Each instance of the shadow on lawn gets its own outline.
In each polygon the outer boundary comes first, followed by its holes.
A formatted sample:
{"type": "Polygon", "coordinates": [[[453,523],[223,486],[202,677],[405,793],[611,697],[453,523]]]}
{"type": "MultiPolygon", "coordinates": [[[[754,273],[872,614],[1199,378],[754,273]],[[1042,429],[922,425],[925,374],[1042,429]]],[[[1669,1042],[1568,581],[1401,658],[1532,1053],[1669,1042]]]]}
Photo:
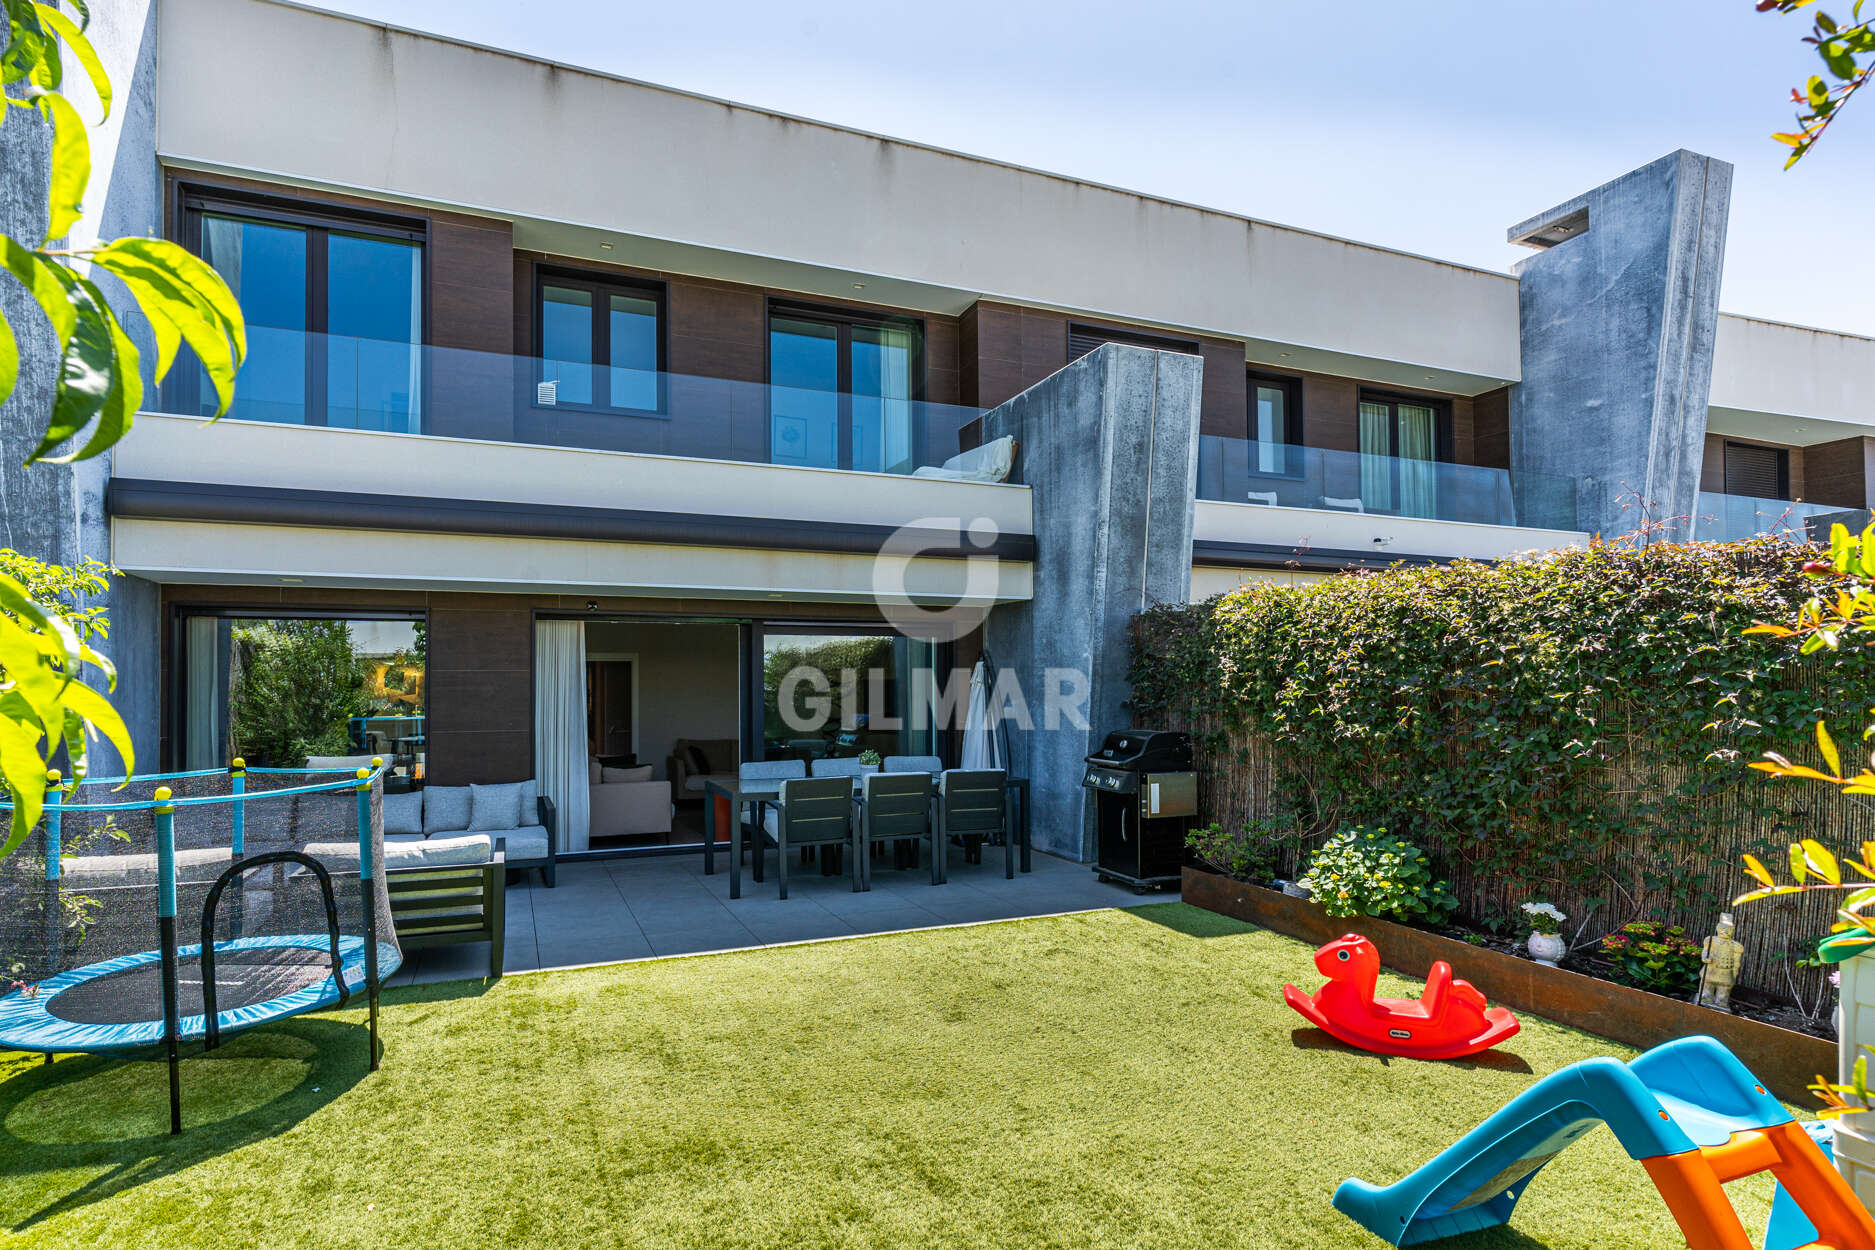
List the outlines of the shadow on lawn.
{"type": "Polygon", "coordinates": [[[1124,914],[1191,937],[1208,938],[1237,935],[1258,931],[1258,926],[1176,900],[1157,903],[1147,902],[1122,909],[1124,914]]]}
{"type": "MultiPolygon", "coordinates": [[[[1534,1070],[1525,1060],[1511,1052],[1494,1049],[1462,1059],[1427,1061],[1415,1059],[1401,1059],[1397,1061],[1409,1063],[1435,1062],[1461,1070],[1481,1069],[1531,1075],[1534,1070]]],[[[1337,1051],[1353,1055],[1365,1055],[1385,1067],[1396,1061],[1396,1057],[1368,1051],[1341,1041],[1322,1029],[1308,1026],[1292,1029],[1292,1044],[1299,1049],[1337,1051]]]]}
{"type": "Polygon", "coordinates": [[[0,1156],[5,1156],[9,1205],[20,1204],[4,1214],[14,1233],[291,1128],[357,1085],[367,1074],[365,1025],[327,1017],[301,1017],[235,1036],[212,1053],[190,1045],[183,1060],[183,1133],[168,1134],[167,1068],[163,1061],[98,1055],[66,1056],[54,1064],[25,1066],[0,1083],[0,1156]]]}

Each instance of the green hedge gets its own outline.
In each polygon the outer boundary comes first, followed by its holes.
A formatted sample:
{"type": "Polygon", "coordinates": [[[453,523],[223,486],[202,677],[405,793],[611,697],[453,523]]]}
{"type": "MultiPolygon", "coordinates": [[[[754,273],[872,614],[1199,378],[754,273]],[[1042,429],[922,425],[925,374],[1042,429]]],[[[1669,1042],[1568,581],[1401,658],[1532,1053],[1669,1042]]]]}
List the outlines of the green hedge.
{"type": "MultiPolygon", "coordinates": [[[[1771,539],[1732,544],[1601,545],[1490,565],[1399,568],[1296,585],[1254,584],[1204,603],[1154,608],[1135,619],[1134,723],[1191,728],[1203,756],[1205,819],[1231,827],[1258,819],[1315,839],[1356,824],[1383,825],[1422,842],[1456,883],[1468,918],[1483,921],[1525,899],[1550,899],[1571,914],[1565,937],[1590,918],[1589,938],[1635,919],[1680,921],[1702,934],[1742,886],[1740,853],[1779,854],[1794,835],[1842,845],[1867,833],[1868,820],[1823,790],[1766,781],[1743,765],[1769,748],[1801,757],[1818,717],[1854,726],[1875,702],[1875,664],[1855,650],[1799,658],[1793,649],[1740,634],[1754,620],[1786,621],[1810,591],[1797,568],[1813,551],[1771,539]]],[[[1820,917],[1773,921],[1768,910],[1747,920],[1747,942],[1766,988],[1782,988],[1781,948],[1820,917]]]]}

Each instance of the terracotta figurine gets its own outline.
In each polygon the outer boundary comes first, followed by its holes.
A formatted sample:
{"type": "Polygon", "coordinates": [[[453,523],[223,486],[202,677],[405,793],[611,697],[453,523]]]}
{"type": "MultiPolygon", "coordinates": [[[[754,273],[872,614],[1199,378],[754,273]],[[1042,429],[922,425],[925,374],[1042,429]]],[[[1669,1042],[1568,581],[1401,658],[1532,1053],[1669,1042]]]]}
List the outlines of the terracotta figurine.
{"type": "Polygon", "coordinates": [[[1735,937],[1735,925],[1731,913],[1721,913],[1713,934],[1705,939],[1702,945],[1703,970],[1700,978],[1697,1004],[1731,1012],[1730,998],[1741,968],[1745,948],[1735,937]]]}

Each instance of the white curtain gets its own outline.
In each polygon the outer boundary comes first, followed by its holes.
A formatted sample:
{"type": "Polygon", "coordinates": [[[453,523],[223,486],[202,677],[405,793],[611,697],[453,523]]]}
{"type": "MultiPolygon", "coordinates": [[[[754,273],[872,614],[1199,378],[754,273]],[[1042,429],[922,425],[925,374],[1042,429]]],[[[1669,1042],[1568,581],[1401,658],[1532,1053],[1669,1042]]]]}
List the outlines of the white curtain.
{"type": "Polygon", "coordinates": [[[1389,404],[1362,401],[1359,405],[1359,421],[1361,496],[1367,511],[1391,511],[1393,504],[1392,477],[1392,413],[1389,404]]]}
{"type": "Polygon", "coordinates": [[[535,655],[535,771],[541,793],[552,799],[558,813],[557,850],[562,853],[588,850],[590,817],[586,711],[586,659],[583,621],[537,621],[535,655]]]}
{"type": "Polygon", "coordinates": [[[1435,470],[1436,413],[1431,407],[1402,404],[1398,408],[1401,469],[1401,513],[1408,516],[1432,518],[1437,516],[1435,470]]]}

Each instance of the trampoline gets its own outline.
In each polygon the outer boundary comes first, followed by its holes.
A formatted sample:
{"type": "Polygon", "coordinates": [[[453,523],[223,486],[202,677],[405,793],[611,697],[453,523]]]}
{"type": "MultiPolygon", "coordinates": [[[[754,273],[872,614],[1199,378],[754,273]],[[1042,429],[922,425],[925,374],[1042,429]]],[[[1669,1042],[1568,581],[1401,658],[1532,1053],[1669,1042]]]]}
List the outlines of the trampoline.
{"type": "Polygon", "coordinates": [[[45,818],[25,843],[0,862],[0,967],[23,965],[22,987],[0,996],[0,1048],[42,1053],[162,1053],[169,1063],[171,1132],[181,1132],[179,1053],[184,1042],[215,1048],[226,1035],[346,1002],[362,990],[369,1002],[369,1068],[378,1068],[378,992],[402,961],[384,892],[373,868],[382,863],[381,762],[357,771],[248,769],[237,759],[229,769],[67,785],[50,773],[45,818]],[[356,833],[356,850],[333,854],[334,834],[356,833]],[[114,801],[78,802],[73,797],[113,784],[121,788],[98,797],[114,801]],[[188,944],[178,940],[178,915],[191,927],[188,944]]]}

